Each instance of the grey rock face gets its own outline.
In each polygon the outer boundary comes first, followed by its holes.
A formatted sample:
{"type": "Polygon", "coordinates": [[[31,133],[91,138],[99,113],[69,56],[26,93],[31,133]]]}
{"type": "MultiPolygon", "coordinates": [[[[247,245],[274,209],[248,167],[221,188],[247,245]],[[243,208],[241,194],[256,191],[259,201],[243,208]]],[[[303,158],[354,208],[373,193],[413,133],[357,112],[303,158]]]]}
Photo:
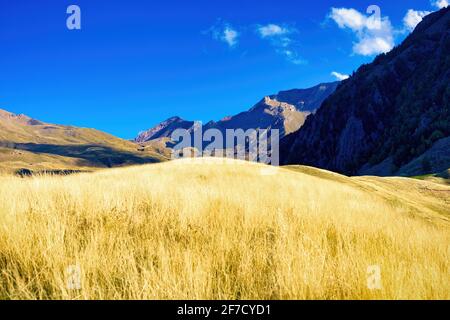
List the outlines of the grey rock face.
{"type": "MultiPolygon", "coordinates": [[[[267,96],[249,110],[236,115],[227,117],[217,122],[211,121],[203,126],[203,130],[212,129],[217,129],[224,133],[228,129],[241,129],[245,130],[252,129],[279,129],[281,137],[296,131],[303,125],[306,119],[310,114],[315,112],[325,99],[336,89],[338,82],[321,84],[307,89],[296,89],[288,91],[282,91],[275,95],[267,96]]],[[[141,132],[135,141],[141,143],[168,137],[177,129],[191,129],[194,124],[194,121],[187,121],[177,117],[173,117],[165,121],[148,130],[141,132]]]]}

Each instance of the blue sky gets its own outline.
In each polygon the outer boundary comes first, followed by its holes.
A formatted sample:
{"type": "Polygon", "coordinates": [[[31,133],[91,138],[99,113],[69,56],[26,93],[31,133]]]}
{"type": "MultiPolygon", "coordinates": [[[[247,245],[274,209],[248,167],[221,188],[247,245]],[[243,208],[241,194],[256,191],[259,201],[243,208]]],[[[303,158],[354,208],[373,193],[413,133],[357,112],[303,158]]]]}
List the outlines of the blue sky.
{"type": "Polygon", "coordinates": [[[286,89],[307,87],[337,79],[332,74],[343,76],[350,73],[363,63],[371,62],[376,54],[400,42],[424,15],[448,3],[444,0],[435,5],[429,0],[394,1],[390,0],[353,1],[247,0],[236,1],[204,0],[167,0],[163,1],[133,0],[122,1],[104,0],[0,0],[0,107],[15,113],[23,113],[48,122],[96,128],[126,138],[134,138],[138,132],[175,115],[191,120],[214,120],[246,110],[264,96],[286,89]],[[81,30],[70,30],[66,27],[67,7],[73,4],[81,8],[81,30]],[[370,26],[372,22],[366,12],[369,5],[379,5],[381,12],[381,26],[375,31],[370,26]]]}

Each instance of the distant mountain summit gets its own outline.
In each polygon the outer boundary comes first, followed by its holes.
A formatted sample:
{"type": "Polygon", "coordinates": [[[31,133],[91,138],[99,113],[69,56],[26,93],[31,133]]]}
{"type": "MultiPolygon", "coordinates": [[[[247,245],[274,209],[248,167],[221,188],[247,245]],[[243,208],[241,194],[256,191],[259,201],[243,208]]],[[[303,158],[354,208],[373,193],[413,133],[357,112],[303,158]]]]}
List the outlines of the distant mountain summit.
{"type": "MultiPolygon", "coordinates": [[[[294,132],[302,126],[309,115],[315,112],[325,99],[336,89],[338,82],[324,83],[308,89],[298,89],[287,91],[283,91],[275,95],[265,97],[248,111],[232,116],[226,117],[219,121],[210,121],[203,126],[203,130],[212,129],[218,129],[224,133],[228,129],[279,129],[281,136],[294,132]]],[[[190,121],[184,120],[178,117],[173,117],[165,121],[148,130],[141,132],[135,140],[137,143],[144,143],[163,138],[169,138],[174,130],[181,129],[193,130],[194,121],[190,121]]]]}
{"type": "Polygon", "coordinates": [[[224,132],[228,129],[241,129],[245,130],[252,129],[279,129],[281,136],[299,129],[301,125],[305,122],[306,118],[310,113],[308,112],[301,112],[294,106],[284,102],[280,102],[269,97],[266,97],[248,111],[241,113],[237,115],[228,117],[218,122],[210,122],[205,125],[205,129],[218,129],[224,132]]]}
{"type": "Polygon", "coordinates": [[[2,129],[3,129],[0,133],[0,137],[5,136],[7,132],[8,132],[8,127],[10,128],[11,128],[16,125],[29,126],[45,125],[45,123],[35,119],[33,119],[23,114],[16,114],[0,109],[0,125],[2,125],[2,129]],[[10,122],[7,128],[7,126],[6,126],[7,122],[10,122]]]}
{"type": "Polygon", "coordinates": [[[361,66],[351,78],[342,82],[334,93],[328,97],[315,115],[308,118],[304,126],[298,131],[284,138],[281,144],[281,155],[283,164],[304,164],[350,175],[418,175],[439,172],[450,168],[450,13],[450,8],[446,8],[425,17],[412,34],[400,45],[387,54],[380,55],[371,64],[361,66]]]}
{"type": "Polygon", "coordinates": [[[152,128],[139,134],[135,141],[141,143],[146,142],[157,139],[170,137],[173,131],[177,129],[189,129],[194,125],[194,121],[186,121],[178,117],[172,117],[152,128]]]}
{"type": "Polygon", "coordinates": [[[286,103],[294,106],[300,111],[313,113],[317,111],[325,99],[335,91],[339,83],[340,82],[335,82],[331,83],[324,83],[308,89],[295,89],[287,91],[281,91],[276,95],[270,96],[270,98],[278,101],[282,101],[286,103]]]}

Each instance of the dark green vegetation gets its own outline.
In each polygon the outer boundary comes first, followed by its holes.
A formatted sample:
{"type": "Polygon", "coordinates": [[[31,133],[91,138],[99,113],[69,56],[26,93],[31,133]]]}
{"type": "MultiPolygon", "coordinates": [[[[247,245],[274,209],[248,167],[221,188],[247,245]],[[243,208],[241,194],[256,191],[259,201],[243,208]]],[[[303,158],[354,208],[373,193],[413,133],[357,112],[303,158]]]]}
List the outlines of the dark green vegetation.
{"type": "Polygon", "coordinates": [[[298,131],[286,137],[282,142],[282,161],[286,164],[303,164],[322,168],[350,175],[370,174],[375,175],[413,175],[430,174],[444,171],[450,167],[450,7],[429,15],[403,43],[387,54],[379,55],[372,64],[361,66],[351,78],[343,82],[338,88],[323,104],[315,116],[308,118],[304,126],[298,131]]]}

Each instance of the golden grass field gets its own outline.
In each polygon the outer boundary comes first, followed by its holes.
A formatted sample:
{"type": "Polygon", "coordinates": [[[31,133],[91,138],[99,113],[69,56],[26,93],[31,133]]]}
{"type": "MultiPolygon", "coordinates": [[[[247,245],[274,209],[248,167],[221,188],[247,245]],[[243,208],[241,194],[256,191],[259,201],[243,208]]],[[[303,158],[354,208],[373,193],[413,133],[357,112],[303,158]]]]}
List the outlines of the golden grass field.
{"type": "Polygon", "coordinates": [[[243,162],[207,159],[203,160],[186,160],[120,169],[110,169],[64,177],[43,176],[24,179],[5,175],[0,178],[0,299],[450,299],[450,187],[425,181],[396,178],[350,178],[307,167],[282,168],[268,176],[261,165],[243,162]],[[81,269],[81,290],[72,290],[67,285],[67,267],[76,265],[81,269]],[[381,268],[381,289],[371,290],[367,287],[368,267],[375,265],[381,268]]]}

